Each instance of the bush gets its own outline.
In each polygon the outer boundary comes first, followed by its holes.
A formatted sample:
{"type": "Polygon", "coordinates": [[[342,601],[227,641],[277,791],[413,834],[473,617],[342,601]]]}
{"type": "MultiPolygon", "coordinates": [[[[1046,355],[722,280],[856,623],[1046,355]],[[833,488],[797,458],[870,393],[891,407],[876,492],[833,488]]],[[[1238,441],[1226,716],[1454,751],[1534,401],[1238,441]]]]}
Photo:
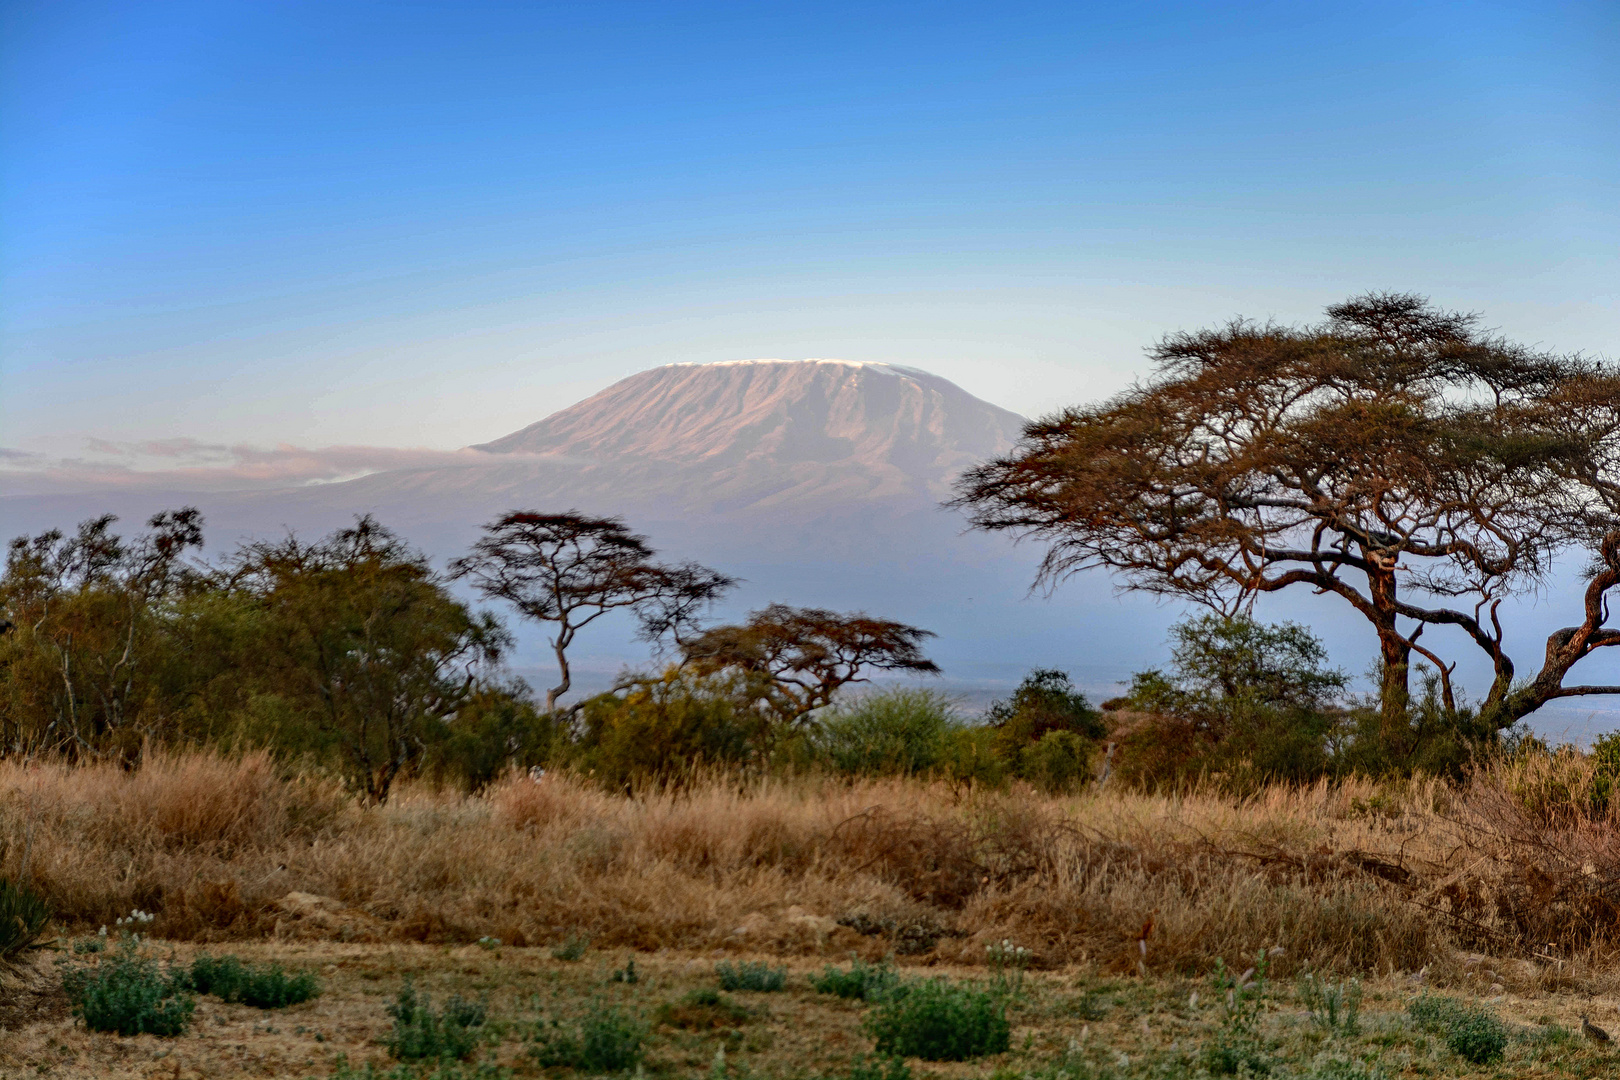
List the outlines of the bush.
{"type": "Polygon", "coordinates": [[[43,896],[29,886],[0,877],[0,962],[13,962],[25,951],[36,946],[51,917],[50,908],[43,896]]]}
{"type": "Polygon", "coordinates": [[[1410,1003],[1408,1013],[1423,1028],[1443,1035],[1450,1049],[1471,1063],[1483,1065],[1500,1058],[1507,1045],[1507,1033],[1503,1024],[1492,1013],[1454,998],[1424,994],[1410,1003]]]}
{"type": "Polygon", "coordinates": [[[763,962],[745,962],[734,965],[729,962],[721,962],[715,966],[723,991],[740,991],[773,992],[783,990],[786,982],[786,968],[772,968],[763,962]]]}
{"type": "Polygon", "coordinates": [[[566,1067],[594,1074],[616,1073],[631,1070],[641,1062],[645,1054],[646,1026],[635,1018],[614,1007],[598,1001],[592,1005],[577,1027],[565,1029],[555,1020],[535,1031],[530,1053],[542,1067],[566,1067]]]}
{"type": "Polygon", "coordinates": [[[363,1068],[352,1067],[344,1054],[338,1054],[335,1069],[327,1080],[511,1080],[513,1074],[510,1068],[499,1066],[491,1062],[483,1062],[466,1067],[443,1060],[426,1072],[419,1066],[399,1065],[385,1072],[379,1070],[375,1063],[367,1061],[363,1068]]]}
{"type": "Polygon", "coordinates": [[[741,764],[755,757],[770,739],[767,721],[751,706],[740,676],[724,675],[698,676],[672,668],[661,676],[635,677],[619,690],[590,698],[581,705],[581,735],[574,749],[577,767],[610,787],[626,788],[648,780],[670,780],[699,765],[741,764]]]}
{"type": "Polygon", "coordinates": [[[1362,988],[1358,980],[1337,983],[1318,979],[1311,974],[1306,974],[1299,981],[1299,997],[1314,1022],[1332,1032],[1341,1031],[1348,1035],[1356,1035],[1359,1025],[1359,1013],[1362,997],[1362,988]]]}
{"type": "Polygon", "coordinates": [[[195,1008],[195,999],[187,990],[187,979],[183,973],[163,971],[156,961],[140,955],[137,943],[127,938],[116,952],[105,953],[99,966],[69,971],[62,981],[75,1012],[90,1030],[128,1035],[145,1034],[174,1037],[186,1031],[195,1008]]]}
{"type": "Polygon", "coordinates": [[[881,1001],[866,1018],[866,1027],[875,1040],[878,1053],[936,1061],[963,1061],[1008,1050],[1010,1043],[1010,1026],[1006,1014],[1006,998],[982,987],[941,979],[916,983],[901,994],[891,994],[881,1001]]]}
{"type": "Polygon", "coordinates": [[[734,1028],[748,1021],[753,1015],[749,1010],[716,990],[707,988],[692,991],[677,1002],[665,1003],[658,1011],[659,1022],[670,1026],[696,1030],[734,1028]]]}
{"type": "Polygon", "coordinates": [[[216,959],[203,953],[195,958],[190,969],[190,985],[199,993],[218,997],[222,1000],[264,1009],[282,1008],[309,1000],[319,994],[318,983],[313,973],[305,971],[290,976],[277,963],[259,968],[244,965],[235,955],[216,959]]]}
{"type": "Polygon", "coordinates": [[[847,972],[828,965],[819,976],[812,976],[811,985],[819,993],[832,994],[841,998],[870,1001],[881,1001],[899,986],[899,977],[893,968],[886,964],[871,965],[857,959],[847,972]]]}
{"type": "Polygon", "coordinates": [[[1008,699],[994,702],[986,712],[987,725],[993,733],[989,748],[1019,776],[1048,791],[1065,791],[1089,776],[1094,743],[1106,734],[1105,720],[1073,686],[1066,672],[1039,668],[1028,675],[1008,699]]]}
{"type": "Polygon", "coordinates": [[[945,755],[949,734],[962,724],[947,697],[935,691],[916,689],[892,689],[865,694],[851,703],[843,704],[821,713],[815,744],[821,756],[834,770],[847,774],[876,775],[906,775],[926,772],[936,767],[945,755]]]}
{"type": "Polygon", "coordinates": [[[870,1058],[862,1057],[853,1062],[845,1080],[912,1080],[912,1074],[909,1066],[903,1058],[891,1056],[887,1057],[870,1058]]]}
{"type": "Polygon", "coordinates": [[[411,980],[407,979],[396,1000],[387,1010],[395,1023],[385,1045],[392,1057],[403,1060],[461,1060],[470,1055],[478,1043],[480,1033],[476,1030],[484,1025],[487,1014],[484,1004],[466,1001],[458,996],[451,997],[441,1012],[434,1012],[426,995],[418,995],[411,980]]]}

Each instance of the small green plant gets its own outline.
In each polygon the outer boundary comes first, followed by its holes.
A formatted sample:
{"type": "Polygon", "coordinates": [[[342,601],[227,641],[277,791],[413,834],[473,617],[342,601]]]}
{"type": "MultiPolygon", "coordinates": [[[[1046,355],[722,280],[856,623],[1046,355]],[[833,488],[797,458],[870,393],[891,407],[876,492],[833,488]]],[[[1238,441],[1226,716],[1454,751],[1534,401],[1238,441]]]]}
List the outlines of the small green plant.
{"type": "Polygon", "coordinates": [[[863,1056],[853,1061],[845,1080],[912,1080],[911,1070],[904,1058],[895,1056],[879,1057],[874,1058],[863,1056]]]}
{"type": "Polygon", "coordinates": [[[486,936],[479,938],[476,944],[481,948],[487,951],[496,951],[502,944],[502,939],[491,936],[486,936]]]}
{"type": "Polygon", "coordinates": [[[772,968],[763,962],[746,962],[735,964],[723,961],[715,965],[722,989],[729,991],[773,992],[782,990],[786,983],[786,968],[772,968]]]}
{"type": "Polygon", "coordinates": [[[610,977],[610,982],[633,985],[639,982],[639,976],[635,966],[634,958],[630,957],[624,968],[615,970],[610,977]]]}
{"type": "Polygon", "coordinates": [[[1258,954],[1254,966],[1235,976],[1226,968],[1223,959],[1217,958],[1212,976],[1213,987],[1220,998],[1222,1011],[1221,1027],[1204,1049],[1204,1065],[1214,1075],[1237,1075],[1243,1072],[1264,1073],[1269,1071],[1269,1065],[1258,1040],[1258,1024],[1266,988],[1268,957],[1262,949],[1258,954]]]}
{"type": "Polygon", "coordinates": [[[1030,949],[1015,945],[1009,938],[987,944],[987,960],[992,972],[993,983],[999,991],[1015,997],[1022,992],[1025,971],[1034,955],[1030,949]]]}
{"type": "Polygon", "coordinates": [[[874,1037],[878,1053],[936,1061],[963,1061],[1007,1050],[1010,1044],[1010,1025],[1006,1014],[1008,997],[992,988],[940,979],[914,983],[902,994],[891,993],[879,1001],[865,1021],[868,1032],[874,1037]]]}
{"type": "Polygon", "coordinates": [[[43,896],[26,884],[13,882],[0,876],[0,962],[13,963],[25,951],[37,947],[51,917],[50,908],[43,896]]]}
{"type": "Polygon", "coordinates": [[[568,962],[574,962],[583,958],[588,950],[590,940],[587,936],[579,935],[572,935],[551,948],[551,956],[556,960],[568,962]]]}
{"type": "Polygon", "coordinates": [[[282,1008],[309,1000],[319,994],[318,982],[313,973],[305,971],[290,975],[277,964],[255,967],[244,964],[234,955],[216,959],[205,953],[194,958],[190,971],[190,984],[198,993],[217,997],[224,1001],[238,1003],[262,1009],[282,1008]]]}
{"type": "Polygon", "coordinates": [[[374,1062],[368,1062],[361,1068],[351,1067],[345,1055],[339,1054],[336,1059],[335,1069],[327,1080],[512,1080],[512,1069],[485,1062],[465,1066],[449,1061],[440,1061],[430,1068],[401,1064],[385,1071],[380,1071],[374,1062]]]}
{"type": "Polygon", "coordinates": [[[1307,972],[1299,981],[1298,989],[1299,998],[1315,1023],[1333,1033],[1356,1035],[1359,1025],[1359,1012],[1362,999],[1362,988],[1359,980],[1353,979],[1337,983],[1319,979],[1307,972]]]}
{"type": "Polygon", "coordinates": [[[399,1060],[461,1060],[469,1056],[476,1046],[488,1011],[482,1002],[469,1002],[457,996],[450,997],[442,1011],[435,1011],[426,995],[418,995],[412,981],[408,978],[387,1012],[393,1020],[393,1028],[386,1042],[389,1054],[399,1060]]]}
{"type": "Polygon", "coordinates": [[[99,965],[68,970],[62,983],[76,1014],[90,1030],[128,1035],[145,1034],[174,1037],[186,1031],[195,1008],[195,999],[188,991],[185,973],[165,971],[156,961],[141,954],[139,942],[132,933],[123,936],[116,951],[102,955],[99,965]]]}
{"type": "Polygon", "coordinates": [[[657,1019],[661,1024],[693,1030],[735,1028],[753,1018],[753,1012],[713,988],[701,988],[690,992],[675,1002],[668,1002],[659,1007],[657,1019]]]}
{"type": "Polygon", "coordinates": [[[565,1027],[554,1018],[548,1023],[542,1022],[531,1036],[530,1054],[541,1067],[566,1067],[598,1075],[628,1071],[640,1064],[644,1056],[648,1031],[646,1025],[632,1015],[598,1000],[588,1010],[577,1026],[565,1027]]]}
{"type": "Polygon", "coordinates": [[[1094,1022],[1102,1020],[1107,1014],[1112,1004],[1108,996],[1099,989],[1092,986],[1084,991],[1075,1006],[1075,1012],[1083,1021],[1094,1022]]]}
{"type": "Polygon", "coordinates": [[[819,976],[811,976],[811,985],[818,993],[831,994],[841,998],[876,1002],[888,996],[900,985],[899,975],[888,963],[870,964],[856,959],[849,970],[844,970],[828,965],[819,976]]]}
{"type": "Polygon", "coordinates": [[[1409,1003],[1408,1011],[1413,1020],[1426,1030],[1441,1034],[1452,1051],[1473,1064],[1487,1064],[1501,1057],[1508,1042],[1507,1032],[1501,1021],[1487,1011],[1454,998],[1426,993],[1409,1003]]]}

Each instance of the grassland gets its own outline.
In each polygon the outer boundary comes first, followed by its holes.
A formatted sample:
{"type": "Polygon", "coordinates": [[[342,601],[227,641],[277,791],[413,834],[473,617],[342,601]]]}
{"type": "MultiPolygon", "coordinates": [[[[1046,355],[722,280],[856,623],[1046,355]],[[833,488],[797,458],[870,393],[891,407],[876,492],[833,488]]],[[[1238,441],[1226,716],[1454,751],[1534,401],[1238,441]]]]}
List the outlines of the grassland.
{"type": "Polygon", "coordinates": [[[434,997],[488,995],[493,1040],[481,1057],[522,1075],[573,1075],[525,1054],[537,1023],[612,1000],[649,1025],[647,1074],[847,1078],[874,1045],[860,1004],[814,993],[808,978],[827,964],[892,956],[907,975],[987,983],[1001,941],[1029,950],[1023,987],[1011,1002],[1012,1049],[962,1064],[910,1062],[917,1076],[1190,1076],[1211,1068],[1210,1048],[1229,1028],[1216,965],[1238,972],[1262,949],[1271,968],[1244,1060],[1284,1077],[1610,1075],[1616,1065],[1605,1049],[1577,1037],[1580,1011],[1615,1029],[1620,840],[1590,764],[1573,755],[1526,759],[1483,771],[1467,784],[1346,782],[1233,796],[1212,788],[1166,796],[1105,789],[1068,797],[973,790],[926,782],[714,777],[635,797],[608,794],[579,779],[514,777],[475,797],[408,784],[385,806],[360,806],[327,778],[286,773],[260,756],[152,755],[140,769],[0,763],[0,870],[45,892],[65,943],[138,908],[154,913],[148,950],[183,961],[202,948],[316,971],[325,985],[320,999],[271,1013],[203,998],[190,1033],[173,1040],[89,1033],[71,1017],[55,962],[82,963],[69,949],[4,978],[2,1076],[327,1076],[369,1060],[386,1069],[387,1006],[409,975],[434,997]],[[1476,1067],[1406,1014],[1412,998],[1429,991],[1482,1003],[1508,1026],[1505,1057],[1476,1067]],[[717,985],[715,962],[753,958],[788,967],[786,991],[731,994],[740,1009],[682,1027],[663,1006],[717,985]],[[1366,987],[1358,1032],[1329,1031],[1309,1017],[1299,989],[1304,974],[1366,987]],[[611,981],[634,958],[637,982],[611,981]],[[567,944],[589,941],[573,962],[567,944]]]}
{"type": "MultiPolygon", "coordinates": [[[[526,1051],[536,1023],[558,1017],[570,1023],[595,1002],[612,1001],[651,1029],[644,1073],[672,1077],[717,1076],[716,1054],[724,1049],[723,1075],[734,1077],[846,1077],[873,1049],[861,1019],[870,1006],[814,992],[809,981],[827,961],[760,956],[789,969],[786,989],[776,993],[733,992],[721,999],[739,1007],[710,1015],[678,1006],[694,992],[718,987],[714,954],[592,949],[576,962],[557,960],[544,948],[313,943],[248,943],[232,950],[251,961],[275,961],[320,972],[324,993],[313,1001],[274,1013],[203,1000],[191,1033],[174,1039],[93,1034],[74,1022],[63,999],[47,989],[12,1005],[0,1065],[3,1075],[120,1080],[127,1078],[326,1077],[339,1070],[340,1055],[353,1069],[371,1061],[382,1072],[398,1067],[382,1049],[391,1025],[385,1009],[407,976],[438,1001],[455,994],[489,998],[491,1035],[477,1060],[511,1068],[514,1076],[571,1075],[567,1070],[542,1070],[526,1051]],[[634,985],[612,980],[632,958],[638,975],[634,985]]],[[[916,1077],[1184,1077],[1208,1072],[1207,1050],[1223,1031],[1223,1006],[1206,978],[1107,976],[1084,967],[1029,972],[1012,1006],[1012,1050],[968,1063],[909,1063],[916,1077]]],[[[1260,1058],[1275,1075],[1323,1078],[1612,1076],[1620,1061],[1611,1051],[1580,1038],[1578,1013],[1594,1007],[1575,992],[1492,995],[1485,1005],[1505,1022],[1511,1036],[1503,1058],[1486,1066],[1469,1065],[1437,1035],[1415,1025],[1405,1010],[1420,988],[1408,975],[1368,983],[1357,1033],[1331,1032],[1309,1016],[1292,981],[1273,981],[1264,994],[1257,1042],[1260,1058]]],[[[902,966],[908,976],[984,980],[984,970],[950,965],[902,966]]],[[[1615,1009],[1598,1005],[1594,1019],[1614,1025],[1615,1009]]],[[[182,945],[172,951],[183,962],[196,948],[182,945]]],[[[407,1075],[433,1075],[424,1065],[407,1075]]],[[[457,1066],[470,1078],[477,1065],[457,1066]]]]}

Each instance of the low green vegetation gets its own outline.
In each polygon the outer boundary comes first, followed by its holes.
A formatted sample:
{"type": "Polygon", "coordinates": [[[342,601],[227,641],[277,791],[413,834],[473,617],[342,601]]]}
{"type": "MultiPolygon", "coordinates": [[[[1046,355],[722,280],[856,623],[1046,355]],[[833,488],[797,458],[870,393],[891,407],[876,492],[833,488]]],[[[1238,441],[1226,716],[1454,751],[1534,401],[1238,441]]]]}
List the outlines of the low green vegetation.
{"type": "Polygon", "coordinates": [[[480,1043],[487,1017],[485,1004],[452,996],[441,1010],[435,1010],[427,996],[418,992],[408,978],[387,1011],[394,1023],[385,1043],[390,1056],[400,1060],[465,1060],[480,1043]]]}
{"type": "Polygon", "coordinates": [[[832,966],[826,967],[821,974],[812,977],[811,984],[816,992],[853,1000],[876,1001],[886,996],[899,985],[899,976],[890,964],[871,964],[856,959],[850,968],[842,969],[832,966]]]}
{"type": "Polygon", "coordinates": [[[0,877],[0,963],[14,963],[27,951],[36,947],[49,924],[51,916],[50,907],[44,897],[28,885],[0,877]]]}
{"type": "Polygon", "coordinates": [[[1010,1046],[1011,1028],[1007,1015],[1008,997],[990,988],[947,979],[932,979],[905,983],[876,1003],[865,1022],[879,1053],[935,1061],[963,1061],[1003,1052],[1010,1046]]]}
{"type": "Polygon", "coordinates": [[[1470,1063],[1483,1065],[1500,1059],[1508,1044],[1508,1033],[1501,1021],[1487,1010],[1452,997],[1425,994],[1414,1000],[1409,1007],[1411,1018],[1425,1029],[1441,1034],[1451,1050],[1470,1063]]]}
{"type": "Polygon", "coordinates": [[[194,959],[190,968],[190,985],[199,994],[215,996],[226,1002],[237,1003],[263,1009],[278,1009],[309,1000],[319,993],[318,981],[312,972],[287,973],[280,965],[274,964],[258,967],[247,965],[232,955],[216,959],[203,953],[194,959]]]}
{"type": "Polygon", "coordinates": [[[633,1070],[644,1058],[649,1031],[647,1025],[626,1011],[600,1000],[594,1000],[577,1023],[567,1024],[555,1018],[539,1022],[530,1036],[529,1054],[540,1066],[568,1068],[596,1076],[633,1070]]]}
{"type": "Polygon", "coordinates": [[[773,992],[782,990],[786,984],[787,976],[786,969],[781,967],[774,968],[763,962],[741,962],[735,964],[723,961],[716,965],[716,974],[723,990],[733,991],[773,992]]]}
{"type": "Polygon", "coordinates": [[[125,935],[116,947],[100,953],[92,965],[74,965],[64,972],[62,982],[75,1014],[90,1030],[129,1036],[140,1034],[170,1037],[181,1035],[189,1027],[196,1005],[187,973],[164,965],[143,953],[138,939],[131,935],[125,935]]]}

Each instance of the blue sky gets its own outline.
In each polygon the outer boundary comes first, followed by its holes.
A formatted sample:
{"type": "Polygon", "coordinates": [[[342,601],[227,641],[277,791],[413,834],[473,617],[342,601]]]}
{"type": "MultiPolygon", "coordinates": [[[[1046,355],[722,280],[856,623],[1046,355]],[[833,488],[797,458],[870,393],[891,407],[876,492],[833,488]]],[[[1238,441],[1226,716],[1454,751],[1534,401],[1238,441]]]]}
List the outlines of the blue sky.
{"type": "Polygon", "coordinates": [[[1142,347],[1162,333],[1243,314],[1305,320],[1345,294],[1372,288],[1417,290],[1545,347],[1613,354],[1620,310],[1620,5],[1593,4],[1142,4],[212,3],[2,3],[0,16],[0,447],[72,455],[96,438],[448,448],[501,435],[636,370],[671,361],[823,356],[917,364],[1026,415],[1107,394],[1142,371],[1142,347]]]}

